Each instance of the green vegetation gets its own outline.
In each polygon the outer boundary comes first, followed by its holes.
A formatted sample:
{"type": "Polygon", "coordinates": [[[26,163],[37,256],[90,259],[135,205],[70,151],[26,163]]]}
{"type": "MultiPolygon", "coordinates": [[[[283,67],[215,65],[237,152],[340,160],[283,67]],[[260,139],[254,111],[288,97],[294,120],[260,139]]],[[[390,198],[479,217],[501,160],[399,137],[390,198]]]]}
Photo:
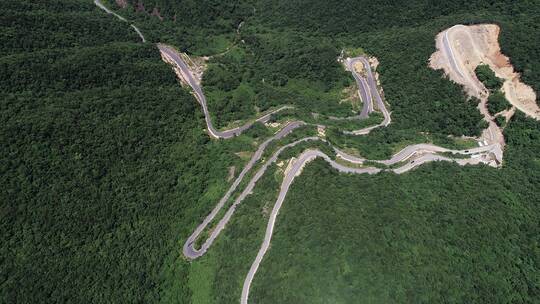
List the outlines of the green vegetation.
{"type": "Polygon", "coordinates": [[[319,120],[317,121],[323,124],[329,128],[332,128],[335,132],[352,131],[357,130],[375,125],[382,123],[383,119],[384,119],[383,115],[378,112],[373,112],[368,118],[362,119],[345,119],[335,120],[331,119],[323,120],[319,120]]]}
{"type": "Polygon", "coordinates": [[[351,111],[350,105],[339,105],[338,102],[342,97],[340,92],[343,86],[351,83],[351,78],[336,61],[339,51],[328,39],[322,40],[295,35],[259,34],[246,28],[242,33],[244,43],[234,48],[225,55],[214,58],[210,63],[210,67],[203,79],[203,84],[208,95],[210,113],[226,113],[222,115],[215,115],[217,125],[222,126],[233,120],[251,118],[257,111],[264,111],[272,107],[283,105],[293,105],[308,113],[315,112],[325,114],[345,115],[351,111]],[[314,50],[313,45],[318,45],[314,50]]]}
{"type": "Polygon", "coordinates": [[[488,65],[484,64],[482,64],[477,66],[475,72],[478,78],[490,91],[494,91],[498,90],[502,87],[503,83],[502,79],[498,78],[488,65]]]}
{"type": "MultiPolygon", "coordinates": [[[[281,180],[276,166],[271,166],[205,257],[189,263],[180,255],[183,242],[228,188],[228,167],[235,166],[237,174],[259,143],[270,135],[269,130],[258,124],[243,135],[230,140],[209,140],[197,101],[185,90],[181,89],[169,66],[161,61],[153,42],[167,42],[192,55],[213,55],[203,81],[216,126],[224,126],[287,103],[297,108],[277,114],[274,119],[298,118],[313,122],[320,116],[351,116],[351,104],[342,102],[344,91],[354,81],[336,61],[342,49],[374,55],[381,61],[377,71],[392,114],[392,124],[363,137],[350,137],[331,127],[327,129],[327,140],[371,158],[386,158],[405,145],[429,141],[449,146],[469,145],[447,135],[477,135],[485,125],[474,101],[467,101],[461,88],[427,66],[436,33],[457,23],[495,22],[501,25],[501,46],[527,83],[540,93],[540,46],[534,33],[540,33],[540,5],[539,1],[410,1],[398,4],[378,1],[237,0],[233,1],[201,1],[129,0],[127,9],[119,9],[113,0],[105,3],[136,24],[151,43],[144,45],[128,25],[105,13],[86,0],[30,1],[4,0],[0,9],[0,105],[3,124],[1,128],[0,227],[0,303],[70,302],[81,303],[237,303],[244,278],[259,247],[281,180]]],[[[274,241],[255,279],[250,299],[258,303],[382,303],[537,303],[539,299],[539,232],[540,125],[518,113],[506,127],[505,166],[499,170],[482,166],[461,167],[445,163],[430,164],[404,175],[351,176],[339,174],[319,160],[308,166],[293,185],[278,219],[274,241]]],[[[297,155],[303,148],[331,149],[320,141],[287,150],[280,159],[297,155]]],[[[279,144],[314,132],[307,128],[294,133],[279,144]]]]}
{"type": "Polygon", "coordinates": [[[118,7],[115,0],[104,1],[110,8],[117,9],[117,12],[126,18],[135,22],[149,42],[161,42],[177,46],[181,51],[199,55],[209,55],[223,52],[236,43],[236,30],[241,22],[253,14],[253,9],[249,2],[240,0],[226,1],[197,1],[193,0],[181,1],[157,0],[127,0],[128,7],[122,9],[118,7]]]}
{"type": "Polygon", "coordinates": [[[540,147],[540,130],[538,122],[518,116],[505,132],[509,142],[505,166],[499,170],[482,166],[468,166],[463,168],[447,163],[437,163],[423,166],[414,172],[402,175],[386,174],[355,176],[339,174],[320,159],[305,168],[303,174],[297,178],[279,215],[271,247],[256,276],[249,299],[257,303],[507,303],[519,298],[521,303],[535,303],[539,300],[540,282],[538,277],[540,229],[538,225],[540,196],[536,189],[540,184],[540,161],[536,152],[540,147]]]}
{"type": "Polygon", "coordinates": [[[506,124],[507,123],[506,118],[505,116],[500,115],[495,118],[495,120],[496,124],[501,127],[504,127],[506,124]]]}
{"type": "Polygon", "coordinates": [[[509,108],[510,104],[503,93],[500,91],[496,91],[498,92],[492,92],[488,98],[487,104],[488,110],[492,116],[493,115],[494,115],[509,108]]]}
{"type": "Polygon", "coordinates": [[[150,44],[143,45],[126,24],[106,15],[89,1],[62,1],[58,3],[38,1],[3,1],[1,10],[0,103],[2,123],[0,139],[1,158],[0,163],[0,241],[3,245],[0,250],[0,303],[72,303],[139,303],[174,302],[192,297],[190,287],[198,279],[189,277],[190,267],[179,255],[180,243],[226,188],[227,168],[232,165],[239,167],[244,163],[233,152],[254,149],[243,137],[225,142],[209,141],[197,102],[187,91],[181,89],[170,67],[161,61],[157,48],[150,44]]]}
{"type": "MultiPolygon", "coordinates": [[[[540,162],[535,152],[539,145],[538,123],[519,116],[510,123],[506,131],[508,142],[503,170],[470,166],[463,168],[445,163],[428,165],[406,175],[346,176],[336,173],[321,161],[307,167],[295,184],[280,214],[272,247],[255,279],[250,299],[257,303],[363,303],[399,302],[404,303],[502,303],[517,299],[525,303],[536,303],[540,284],[535,274],[538,270],[538,197],[534,189],[539,186],[538,166],[540,162]]],[[[428,3],[406,2],[397,7],[375,2],[340,1],[336,2],[279,1],[266,3],[267,22],[285,32],[292,26],[299,31],[335,36],[349,45],[355,42],[380,59],[380,75],[386,98],[391,106],[393,124],[360,139],[363,145],[352,145],[363,152],[373,147],[374,151],[363,155],[384,158],[400,147],[398,143],[416,143],[428,136],[435,142],[449,140],[446,135],[477,134],[485,125],[473,102],[466,103],[460,88],[441,78],[441,74],[426,67],[426,61],[434,49],[434,35],[457,22],[501,22],[503,51],[510,56],[518,69],[527,69],[529,77],[524,81],[540,89],[540,74],[533,70],[540,62],[530,55],[539,52],[538,45],[525,32],[538,32],[538,24],[530,21],[539,7],[523,2],[485,4],[481,1],[428,3]],[[271,17],[277,14],[283,17],[278,20],[271,17]],[[431,133],[418,135],[417,130],[431,133]],[[513,16],[501,16],[507,11],[513,16]]],[[[241,205],[228,229],[209,254],[220,257],[223,262],[216,269],[212,301],[216,303],[237,303],[244,277],[257,251],[267,219],[261,210],[271,209],[276,194],[266,187],[277,187],[278,183],[268,177],[267,182],[256,187],[255,196],[241,205]]]]}
{"type": "MultiPolygon", "coordinates": [[[[469,141],[458,138],[436,134],[420,133],[412,133],[405,130],[395,130],[390,124],[390,126],[373,130],[370,134],[364,136],[344,135],[339,129],[329,128],[326,133],[328,141],[336,146],[355,151],[355,153],[369,159],[387,159],[400,150],[408,145],[420,143],[431,143],[445,147],[455,149],[466,149],[476,145],[475,141],[469,141]]],[[[482,121],[482,128],[485,128],[484,123],[482,121]]]]}

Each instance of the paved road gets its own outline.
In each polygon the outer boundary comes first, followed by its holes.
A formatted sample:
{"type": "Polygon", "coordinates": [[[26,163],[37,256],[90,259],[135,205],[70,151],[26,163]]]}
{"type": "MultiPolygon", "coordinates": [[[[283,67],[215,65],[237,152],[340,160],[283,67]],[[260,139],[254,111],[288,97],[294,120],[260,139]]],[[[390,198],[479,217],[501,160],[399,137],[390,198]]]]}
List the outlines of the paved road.
{"type": "Polygon", "coordinates": [[[352,58],[346,58],[346,65],[353,75],[358,84],[360,96],[364,102],[364,106],[361,114],[366,116],[373,111],[373,98],[378,108],[384,116],[383,122],[379,124],[358,130],[343,133],[355,135],[363,135],[367,134],[376,128],[387,126],[391,123],[391,117],[381,96],[377,87],[377,82],[373,75],[370,64],[366,58],[362,56],[352,58]],[[354,65],[358,62],[362,63],[366,72],[366,78],[356,72],[354,65]]]}
{"type": "MultiPolygon", "coordinates": [[[[465,150],[452,150],[429,144],[419,144],[406,147],[387,160],[380,160],[374,161],[388,166],[407,161],[407,163],[397,168],[384,170],[372,167],[353,168],[333,161],[329,156],[318,150],[305,150],[293,164],[291,169],[285,174],[278,196],[270,216],[264,239],[257,255],[245,279],[242,291],[241,304],[247,304],[251,283],[262,260],[269,247],[278,214],[290,187],[296,176],[300,175],[304,166],[312,160],[319,157],[324,159],[332,167],[340,172],[352,174],[375,174],[382,171],[392,171],[397,174],[401,174],[413,169],[427,162],[438,161],[448,161],[455,162],[461,165],[485,163],[495,166],[502,163],[502,149],[500,144],[492,141],[488,145],[465,150]],[[449,152],[454,154],[471,155],[464,159],[460,158],[456,159],[436,154],[444,152],[449,152]]],[[[183,254],[190,259],[194,259],[204,255],[213,242],[225,227],[239,204],[252,192],[258,180],[262,177],[269,166],[276,161],[280,154],[286,149],[307,141],[319,140],[319,137],[307,137],[281,147],[263,164],[212,231],[209,238],[204,242],[200,249],[194,248],[194,244],[201,234],[215,218],[246,175],[260,159],[268,145],[273,141],[284,137],[306,123],[299,121],[288,124],[276,134],[262,143],[225,194],[211,212],[195,230],[185,243],[183,247],[183,254]]],[[[349,133],[356,135],[366,134],[375,128],[388,125],[391,121],[390,115],[380,95],[368,61],[365,57],[347,58],[346,64],[358,84],[360,96],[364,104],[362,111],[358,118],[366,118],[373,110],[373,99],[379,109],[383,113],[384,119],[380,124],[349,133]],[[355,62],[362,62],[366,71],[366,77],[357,73],[354,68],[355,62]]],[[[250,127],[253,123],[229,130],[219,131],[213,127],[206,103],[206,99],[200,86],[187,66],[174,49],[158,43],[161,54],[174,64],[184,80],[191,86],[198,101],[202,106],[209,134],[216,138],[229,138],[238,135],[250,127]]],[[[366,159],[350,155],[334,147],[337,156],[349,162],[362,165],[366,159]]],[[[124,21],[128,21],[106,8],[99,0],[95,0],[95,4],[108,13],[124,21]]],[[[452,49],[448,42],[447,32],[443,39],[448,57],[454,58],[452,49]]],[[[270,115],[287,107],[283,107],[256,120],[262,122],[268,121],[270,115]]],[[[461,76],[462,74],[454,59],[452,65],[461,76]]],[[[144,42],[144,37],[136,27],[131,25],[139,33],[144,42]]]]}
{"type": "MultiPolygon", "coordinates": [[[[502,152],[497,145],[489,145],[468,150],[452,150],[429,144],[419,144],[406,147],[387,160],[375,161],[382,164],[391,165],[406,161],[418,154],[418,157],[397,168],[383,170],[371,167],[356,168],[343,165],[332,160],[329,156],[318,150],[308,150],[301,154],[299,158],[285,176],[276,202],[273,208],[262,245],[245,279],[240,303],[247,304],[251,283],[264,256],[269,247],[278,212],[295,177],[300,174],[303,167],[314,158],[321,157],[339,172],[357,174],[373,174],[383,171],[391,171],[400,175],[425,163],[435,161],[446,161],[455,162],[461,165],[490,162],[487,153],[497,154],[497,160],[502,160],[502,152]],[[480,156],[474,160],[468,159],[456,159],[436,154],[442,152],[480,156]]],[[[263,164],[225,214],[215,226],[210,235],[199,249],[194,248],[194,244],[201,234],[215,218],[247,173],[261,157],[268,144],[272,141],[286,136],[304,122],[293,122],[261,145],[233,184],[211,212],[195,230],[185,243],[183,249],[183,254],[190,259],[195,259],[205,254],[210,247],[232,217],[237,207],[253,190],[257,182],[269,167],[285,149],[306,141],[318,140],[317,136],[304,138],[280,148],[263,164]]],[[[368,61],[363,57],[347,59],[347,66],[355,78],[359,87],[359,93],[364,103],[363,114],[358,116],[366,117],[373,110],[372,101],[374,99],[378,109],[383,113],[384,119],[380,124],[352,132],[355,135],[363,135],[378,127],[387,126],[391,121],[390,115],[379,92],[368,61]],[[353,65],[359,61],[364,65],[367,74],[365,78],[354,70],[353,65]]],[[[206,104],[206,99],[200,86],[193,76],[187,65],[173,49],[164,45],[159,45],[161,52],[179,68],[183,78],[193,89],[196,97],[203,109],[208,130],[210,135],[217,138],[228,138],[238,135],[250,127],[251,122],[239,128],[223,131],[217,131],[212,125],[206,104]]],[[[362,164],[367,160],[362,158],[353,156],[334,148],[337,156],[352,163],[362,164]]],[[[258,119],[257,121],[266,121],[272,113],[258,119]]]]}
{"type": "MultiPolygon", "coordinates": [[[[370,65],[367,59],[363,57],[349,58],[346,63],[348,68],[357,82],[359,89],[359,94],[362,99],[364,104],[361,115],[344,118],[332,118],[335,119],[362,119],[367,117],[373,110],[372,99],[374,95],[378,109],[383,113],[384,119],[380,124],[373,126],[345,133],[360,135],[368,134],[373,129],[383,126],[387,126],[391,121],[390,115],[378,90],[376,81],[372,73],[370,65]],[[359,61],[363,64],[367,73],[367,79],[357,73],[354,68],[354,64],[359,61]]],[[[249,122],[242,126],[223,131],[219,131],[214,128],[207,106],[207,101],[202,89],[197,80],[196,80],[188,66],[178,53],[172,47],[162,44],[157,45],[163,55],[178,68],[181,75],[184,80],[193,90],[196,98],[202,107],[209,134],[215,138],[229,138],[237,136],[252,126],[254,122],[266,122],[270,119],[271,115],[283,110],[293,108],[289,106],[284,106],[257,119],[253,122],[249,122]]]]}
{"type": "Polygon", "coordinates": [[[104,5],[102,3],[100,0],[94,0],[94,4],[98,6],[99,8],[103,10],[108,14],[114,15],[117,18],[125,22],[129,22],[125,18],[117,14],[109,9],[104,5]]]}
{"type": "Polygon", "coordinates": [[[139,36],[141,39],[144,44],[146,41],[145,37],[144,36],[140,30],[133,24],[131,24],[131,26],[139,36]]]}
{"type": "Polygon", "coordinates": [[[373,174],[378,173],[381,169],[373,168],[349,168],[335,162],[322,152],[318,150],[307,150],[300,155],[284,178],[281,185],[279,194],[269,218],[263,242],[256,257],[249,270],[244,282],[241,297],[241,304],[247,304],[249,296],[250,286],[264,256],[269,248],[277,216],[290,187],[294,179],[301,171],[306,164],[317,157],[321,157],[327,161],[334,168],[341,172],[363,174],[361,173],[373,174]]]}
{"type": "Polygon", "coordinates": [[[442,41],[443,44],[443,48],[446,54],[446,57],[449,58],[450,63],[452,67],[457,74],[464,79],[465,77],[461,69],[457,63],[452,46],[451,46],[448,35],[449,35],[449,31],[454,27],[447,29],[444,33],[442,41]]]}
{"type": "MultiPolygon", "coordinates": [[[[363,103],[363,107],[361,112],[359,116],[361,118],[368,118],[369,114],[373,112],[373,103],[371,94],[370,89],[366,80],[363,76],[356,72],[354,65],[360,58],[354,58],[350,59],[348,58],[345,63],[347,70],[351,72],[357,84],[358,88],[358,92],[361,99],[363,103]]],[[[365,65],[364,68],[365,71],[365,65]]]]}
{"type": "Polygon", "coordinates": [[[361,100],[362,100],[363,106],[360,114],[352,116],[346,117],[338,117],[330,116],[329,119],[334,120],[357,120],[369,118],[369,114],[373,112],[373,106],[372,97],[369,86],[365,78],[361,75],[357,73],[354,67],[352,60],[347,60],[345,63],[347,70],[351,72],[355,80],[358,87],[358,94],[361,100]]]}
{"type": "Polygon", "coordinates": [[[387,160],[377,161],[376,162],[389,166],[406,160],[416,154],[423,154],[448,153],[466,155],[475,155],[475,154],[491,152],[496,156],[498,155],[498,145],[494,144],[478,147],[468,149],[460,150],[449,149],[434,145],[430,144],[417,144],[415,145],[411,145],[406,147],[394,155],[391,159],[387,160]]]}
{"type": "MultiPolygon", "coordinates": [[[[470,41],[470,46],[474,49],[476,54],[482,54],[475,40],[466,26],[462,25],[456,25],[444,31],[442,38],[442,45],[444,52],[443,52],[450,63],[451,69],[455,71],[458,77],[453,80],[464,85],[473,91],[469,93],[480,99],[488,98],[489,92],[481,82],[476,78],[474,71],[468,71],[466,68],[466,57],[465,59],[454,51],[453,45],[458,44],[466,45],[466,41],[462,40],[452,43],[452,37],[456,35],[461,35],[461,38],[467,37],[466,39],[470,41]]],[[[452,74],[449,75],[452,79],[452,74]]]]}
{"type": "MultiPolygon", "coordinates": [[[[475,49],[478,54],[482,53],[476,43],[467,27],[463,25],[455,25],[443,32],[442,39],[442,47],[447,58],[450,63],[451,67],[461,78],[461,83],[465,86],[469,88],[480,101],[478,108],[485,119],[489,123],[489,127],[484,131],[479,141],[486,141],[491,144],[497,143],[503,148],[505,144],[504,139],[501,129],[497,126],[487,108],[487,99],[489,95],[489,91],[485,87],[479,80],[468,72],[461,69],[460,63],[464,60],[454,53],[451,40],[449,36],[458,31],[462,31],[461,34],[465,36],[470,41],[470,45],[475,49]]],[[[460,79],[453,79],[456,81],[460,80],[460,79]]]]}
{"type": "MultiPolygon", "coordinates": [[[[369,160],[370,161],[390,166],[407,160],[418,156],[431,155],[435,156],[439,153],[450,153],[456,155],[468,155],[472,157],[481,156],[479,155],[489,156],[498,163],[502,163],[503,152],[499,144],[496,143],[483,146],[460,150],[450,149],[430,144],[417,144],[408,146],[393,155],[390,159],[384,160],[369,160]]],[[[358,164],[363,164],[368,160],[360,157],[354,156],[335,148],[334,149],[336,156],[348,162],[358,164]]],[[[427,158],[431,160],[464,160],[461,158],[454,159],[450,158],[427,158]]],[[[413,161],[414,165],[409,168],[411,169],[418,166],[418,162],[413,161]]],[[[490,163],[487,160],[486,163],[490,163]]],[[[403,168],[407,168],[405,165],[403,168]]]]}
{"type": "MultiPolygon", "coordinates": [[[[317,137],[308,137],[284,146],[274,153],[271,158],[264,163],[212,231],[199,250],[194,247],[195,242],[216,216],[247,173],[260,158],[269,143],[290,133],[304,122],[295,122],[288,125],[276,135],[266,141],[261,145],[228,191],[212,211],[195,230],[184,245],[183,252],[186,257],[193,259],[203,256],[219,235],[235,212],[236,208],[253,190],[257,182],[272,163],[276,161],[282,151],[299,143],[310,140],[317,140],[317,137]]],[[[502,151],[498,145],[490,145],[464,150],[452,150],[429,144],[419,144],[406,147],[387,160],[375,161],[382,164],[389,165],[407,161],[417,155],[418,157],[395,169],[385,169],[398,174],[405,173],[425,163],[435,161],[446,161],[455,162],[461,165],[480,163],[490,163],[489,153],[495,154],[498,161],[502,161],[502,151]],[[479,156],[474,159],[456,159],[436,154],[443,152],[479,156]]],[[[242,291],[241,304],[247,304],[251,283],[262,260],[269,247],[278,212],[295,177],[299,175],[303,167],[314,158],[321,157],[339,172],[357,174],[374,174],[384,170],[371,167],[356,168],[343,165],[334,161],[330,157],[318,150],[308,150],[301,154],[298,159],[284,177],[277,200],[271,213],[264,239],[260,249],[245,279],[242,291]]],[[[352,132],[355,135],[363,135],[378,127],[387,126],[392,120],[379,92],[368,61],[363,57],[347,59],[347,65],[355,78],[359,87],[359,93],[364,103],[363,114],[358,116],[366,117],[373,109],[372,103],[373,98],[379,110],[383,113],[384,119],[380,124],[352,132]],[[356,72],[353,67],[358,60],[363,64],[367,73],[366,78],[356,72]]],[[[196,97],[203,108],[208,130],[211,136],[219,138],[229,138],[237,135],[250,127],[250,123],[238,128],[220,132],[213,128],[206,104],[206,100],[201,88],[195,80],[188,67],[173,49],[163,45],[159,45],[160,50],[179,68],[185,81],[193,88],[196,97]]],[[[362,164],[367,160],[353,156],[334,148],[337,156],[352,163],[362,164]]],[[[262,121],[269,119],[270,113],[257,120],[262,121]]]]}
{"type": "MultiPolygon", "coordinates": [[[[94,4],[104,11],[108,14],[114,15],[114,16],[122,21],[127,22],[128,22],[128,20],[112,11],[104,5],[102,3],[100,0],[94,0],[94,4]]],[[[135,25],[131,24],[131,26],[139,36],[141,39],[144,44],[147,41],[142,33],[135,25]]]]}
{"type": "Polygon", "coordinates": [[[223,138],[225,139],[237,136],[252,126],[254,122],[266,122],[270,119],[271,115],[283,110],[291,108],[290,106],[284,106],[267,114],[264,115],[253,122],[249,122],[242,126],[224,131],[220,131],[214,128],[208,109],[206,98],[199,84],[195,79],[190,69],[184,61],[173,48],[162,44],[158,44],[158,47],[162,54],[168,58],[179,69],[183,79],[186,81],[193,90],[196,98],[201,105],[202,106],[208,131],[211,136],[215,138],[223,138]]]}
{"type": "MultiPolygon", "coordinates": [[[[258,253],[249,270],[244,281],[241,297],[241,304],[247,304],[252,281],[270,245],[277,216],[292,183],[295,177],[299,175],[306,164],[317,157],[321,157],[335,169],[342,173],[357,174],[375,174],[384,171],[392,171],[397,174],[401,174],[409,171],[427,162],[442,161],[456,162],[461,165],[472,163],[467,159],[454,159],[439,155],[433,154],[433,152],[446,152],[466,154],[474,154],[491,151],[494,147],[480,147],[468,150],[451,150],[432,145],[425,144],[421,144],[407,147],[399,152],[390,159],[386,161],[379,161],[382,163],[389,164],[393,164],[407,160],[414,154],[423,151],[428,153],[397,168],[384,170],[372,167],[354,168],[348,167],[332,160],[329,156],[318,150],[308,150],[302,153],[294,163],[292,167],[285,176],[281,185],[279,194],[269,218],[264,238],[258,253]]],[[[343,159],[350,159],[354,162],[366,160],[360,158],[352,157],[336,149],[336,153],[343,159]]],[[[482,162],[479,158],[477,163],[482,162]]]]}
{"type": "Polygon", "coordinates": [[[383,101],[378,91],[376,81],[373,76],[369,62],[365,57],[360,56],[353,58],[347,58],[345,62],[346,69],[351,72],[358,86],[358,93],[363,103],[363,107],[359,115],[341,118],[339,117],[330,117],[330,119],[337,120],[346,120],[363,119],[368,118],[370,113],[374,112],[373,101],[374,97],[377,105],[377,106],[384,116],[384,121],[380,124],[365,128],[353,131],[344,131],[345,134],[362,135],[368,134],[372,130],[379,127],[388,125],[391,121],[390,114],[387,110],[383,101]],[[357,72],[354,65],[359,62],[362,64],[367,75],[367,78],[357,72]]]}

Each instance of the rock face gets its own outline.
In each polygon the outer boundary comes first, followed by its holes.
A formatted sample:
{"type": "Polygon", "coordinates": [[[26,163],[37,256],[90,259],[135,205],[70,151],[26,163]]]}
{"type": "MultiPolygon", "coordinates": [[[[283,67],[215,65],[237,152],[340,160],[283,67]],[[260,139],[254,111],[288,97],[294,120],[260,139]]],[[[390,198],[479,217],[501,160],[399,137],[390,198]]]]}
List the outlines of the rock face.
{"type": "Polygon", "coordinates": [[[508,57],[502,54],[498,40],[500,30],[499,26],[493,24],[469,25],[456,25],[440,33],[436,39],[437,52],[430,57],[430,66],[435,69],[443,69],[448,77],[455,82],[463,85],[467,93],[480,99],[486,98],[489,92],[477,78],[475,72],[476,67],[481,64],[487,64],[495,73],[497,77],[504,79],[503,90],[510,103],[529,116],[540,119],[540,109],[536,102],[536,94],[531,87],[521,82],[519,73],[515,71],[508,57]]]}

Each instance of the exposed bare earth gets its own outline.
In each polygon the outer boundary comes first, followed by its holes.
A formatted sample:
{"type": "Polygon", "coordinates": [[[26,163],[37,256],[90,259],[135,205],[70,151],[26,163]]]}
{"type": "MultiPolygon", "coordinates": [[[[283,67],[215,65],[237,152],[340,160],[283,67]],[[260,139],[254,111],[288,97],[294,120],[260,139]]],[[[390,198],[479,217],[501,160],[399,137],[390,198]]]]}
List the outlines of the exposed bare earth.
{"type": "Polygon", "coordinates": [[[464,86],[467,93],[482,100],[487,97],[488,92],[484,86],[476,77],[474,71],[479,64],[487,64],[499,78],[504,79],[503,91],[506,97],[512,105],[529,116],[540,119],[540,108],[536,102],[536,95],[531,87],[521,82],[519,73],[515,71],[508,57],[502,54],[498,40],[500,30],[499,26],[493,24],[469,25],[456,25],[440,33],[436,38],[436,45],[439,50],[430,57],[430,66],[435,69],[443,69],[450,79],[464,86]]]}
{"type": "MultiPolygon", "coordinates": [[[[354,174],[374,174],[384,171],[389,171],[400,175],[425,163],[435,161],[449,161],[462,165],[483,163],[495,167],[502,165],[504,139],[501,131],[494,123],[486,108],[487,91],[471,72],[476,66],[467,59],[467,54],[456,54],[458,49],[477,48],[469,30],[464,30],[458,25],[459,32],[455,36],[462,39],[454,38],[452,28],[437,37],[438,54],[432,55],[431,66],[435,68],[443,68],[454,81],[463,84],[472,96],[477,96],[483,100],[479,107],[486,120],[490,122],[489,128],[485,130],[482,137],[478,139],[480,147],[471,148],[466,150],[451,150],[429,144],[418,144],[405,147],[390,159],[376,162],[389,166],[398,165],[398,167],[383,169],[366,166],[365,159],[347,154],[334,147],[335,154],[344,161],[337,162],[321,151],[308,149],[291,161],[285,170],[278,197],[270,214],[262,245],[245,278],[240,303],[247,304],[251,284],[263,258],[269,247],[278,214],[290,187],[297,175],[301,174],[302,168],[315,158],[322,158],[333,168],[340,172],[354,174]],[[458,153],[462,157],[452,157],[458,153]]],[[[184,244],[183,253],[188,259],[195,259],[205,254],[228,222],[243,199],[251,194],[256,184],[269,166],[276,162],[281,152],[296,145],[309,141],[320,141],[321,137],[304,137],[281,147],[267,159],[262,158],[266,148],[271,142],[281,139],[307,123],[300,121],[294,121],[287,124],[275,134],[261,143],[225,194],[210,213],[203,220],[184,244]],[[259,160],[261,165],[240,194],[216,225],[209,226],[247,174],[259,160]],[[195,243],[205,229],[209,230],[209,235],[199,249],[195,249],[195,243]]],[[[380,88],[377,84],[377,76],[371,70],[379,63],[372,58],[360,56],[353,58],[341,58],[347,70],[351,72],[357,83],[359,95],[367,106],[362,111],[368,116],[374,105],[382,112],[384,119],[383,123],[349,133],[356,135],[365,135],[375,128],[388,126],[391,122],[391,114],[386,108],[380,88]],[[365,75],[357,72],[358,63],[362,64],[365,75]]],[[[191,87],[196,98],[202,106],[209,134],[216,138],[229,138],[239,135],[250,127],[251,123],[238,128],[222,131],[215,130],[210,120],[205,97],[197,77],[190,69],[189,58],[185,58],[170,47],[158,43],[163,59],[173,65],[173,69],[183,83],[191,87]]],[[[266,123],[271,114],[281,110],[279,109],[256,120],[266,123]]],[[[98,6],[110,13],[98,0],[94,0],[98,6]]],[[[522,96],[516,86],[507,90],[515,89],[516,96],[522,96]]],[[[473,51],[471,56],[479,56],[484,53],[473,51]]]]}
{"type": "Polygon", "coordinates": [[[360,74],[363,74],[364,70],[364,67],[362,63],[360,62],[355,62],[353,66],[355,71],[360,74]]]}

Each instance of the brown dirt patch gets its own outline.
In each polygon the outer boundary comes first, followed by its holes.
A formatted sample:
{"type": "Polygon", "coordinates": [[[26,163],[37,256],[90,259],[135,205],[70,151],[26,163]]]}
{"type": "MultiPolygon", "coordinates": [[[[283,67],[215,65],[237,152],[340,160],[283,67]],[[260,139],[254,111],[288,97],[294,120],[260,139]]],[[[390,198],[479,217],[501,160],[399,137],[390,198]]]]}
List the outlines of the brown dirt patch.
{"type": "Polygon", "coordinates": [[[467,93],[482,100],[488,97],[488,91],[481,82],[477,79],[474,71],[479,64],[488,64],[498,77],[504,79],[503,91],[506,97],[512,105],[529,116],[540,119],[540,108],[536,102],[536,94],[531,87],[521,82],[519,73],[515,71],[508,57],[502,54],[498,40],[500,32],[499,26],[493,24],[469,25],[456,25],[440,33],[436,38],[437,51],[430,57],[430,67],[437,69],[443,69],[448,77],[455,82],[463,85],[467,93]]]}

